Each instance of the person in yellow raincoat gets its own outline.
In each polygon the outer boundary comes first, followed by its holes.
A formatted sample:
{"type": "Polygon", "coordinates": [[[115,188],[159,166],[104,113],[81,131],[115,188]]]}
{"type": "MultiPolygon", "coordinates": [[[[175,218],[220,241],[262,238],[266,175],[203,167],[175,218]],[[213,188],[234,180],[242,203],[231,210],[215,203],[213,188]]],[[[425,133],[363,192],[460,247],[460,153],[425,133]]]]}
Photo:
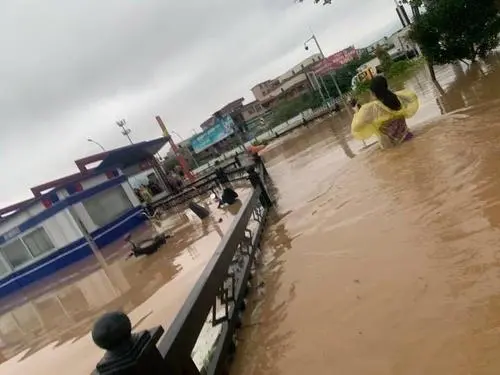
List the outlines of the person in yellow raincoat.
{"type": "Polygon", "coordinates": [[[355,113],[351,127],[352,133],[355,138],[364,140],[376,135],[379,141],[379,145],[384,149],[391,148],[411,139],[413,136],[406,123],[406,119],[412,117],[417,111],[419,107],[419,103],[417,95],[413,92],[408,90],[404,90],[393,93],[388,87],[387,80],[382,76],[375,76],[371,82],[370,89],[376,99],[373,101],[364,105],[355,113]]]}

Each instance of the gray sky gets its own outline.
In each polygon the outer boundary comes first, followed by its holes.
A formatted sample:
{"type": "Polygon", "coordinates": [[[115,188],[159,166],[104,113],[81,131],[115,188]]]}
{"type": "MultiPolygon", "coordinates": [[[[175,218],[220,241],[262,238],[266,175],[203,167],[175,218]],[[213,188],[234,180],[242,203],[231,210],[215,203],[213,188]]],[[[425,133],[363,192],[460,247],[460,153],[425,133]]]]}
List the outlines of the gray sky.
{"type": "Polygon", "coordinates": [[[99,151],[97,147],[85,140],[90,136],[108,148],[126,145],[126,140],[113,122],[125,117],[136,141],[155,138],[161,135],[153,117],[158,114],[162,116],[168,127],[186,137],[216,110],[228,102],[243,96],[249,101],[254,100],[249,88],[263,80],[279,75],[316,50],[312,46],[308,53],[303,48],[303,41],[310,36],[309,27],[314,30],[327,55],[352,44],[361,47],[393,29],[398,23],[393,0],[335,0],[332,6],[314,6],[311,1],[295,5],[292,0],[176,0],[42,0],[3,0],[0,4],[0,123],[3,131],[0,140],[0,165],[3,177],[0,187],[0,207],[29,196],[28,187],[75,171],[73,160],[99,151]]]}

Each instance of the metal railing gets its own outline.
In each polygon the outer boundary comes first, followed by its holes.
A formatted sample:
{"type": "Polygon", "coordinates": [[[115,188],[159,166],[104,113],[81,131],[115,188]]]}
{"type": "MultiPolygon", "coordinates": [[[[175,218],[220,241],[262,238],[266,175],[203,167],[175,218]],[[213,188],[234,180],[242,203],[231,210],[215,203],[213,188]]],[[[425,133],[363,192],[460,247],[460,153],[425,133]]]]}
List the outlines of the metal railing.
{"type": "Polygon", "coordinates": [[[175,375],[224,374],[236,348],[235,333],[241,326],[241,313],[245,308],[245,298],[251,285],[252,275],[269,209],[269,198],[264,182],[264,174],[260,172],[260,181],[253,181],[254,189],[241,208],[177,315],[162,338],[163,329],[159,327],[131,335],[131,325],[126,315],[122,313],[114,313],[103,316],[96,323],[92,333],[95,344],[108,351],[96,367],[95,374],[112,374],[116,375],[135,374],[164,374],[175,375]],[[218,328],[217,338],[203,364],[196,364],[192,357],[193,350],[203,329],[208,324],[218,328]]]}
{"type": "MultiPolygon", "coordinates": [[[[163,199],[159,200],[152,205],[155,209],[160,207],[165,210],[167,210],[190,201],[197,197],[211,192],[215,194],[215,191],[220,185],[215,172],[213,172],[189,184],[184,186],[181,192],[177,194],[168,196],[163,199]]],[[[236,163],[229,163],[224,169],[228,179],[232,182],[245,179],[246,171],[247,166],[236,167],[236,163]]]]}

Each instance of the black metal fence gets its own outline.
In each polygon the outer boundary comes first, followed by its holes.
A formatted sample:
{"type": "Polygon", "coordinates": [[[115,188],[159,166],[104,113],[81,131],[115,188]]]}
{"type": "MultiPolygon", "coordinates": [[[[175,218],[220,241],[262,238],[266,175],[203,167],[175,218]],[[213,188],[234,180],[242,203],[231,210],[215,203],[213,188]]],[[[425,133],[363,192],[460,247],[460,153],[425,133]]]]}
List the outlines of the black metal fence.
{"type": "Polygon", "coordinates": [[[245,201],[226,234],[223,238],[182,307],[164,335],[161,327],[131,335],[131,325],[126,315],[122,313],[107,314],[97,321],[92,331],[95,344],[108,351],[96,367],[95,374],[109,374],[120,375],[139,374],[143,375],[156,374],[182,375],[215,374],[225,374],[229,363],[236,349],[235,334],[241,325],[241,314],[245,307],[245,298],[251,285],[252,276],[269,208],[267,193],[262,172],[260,183],[253,183],[254,187],[252,193],[245,201]],[[201,332],[207,324],[217,328],[217,338],[201,364],[195,364],[192,354],[201,332]]]}
{"type": "MultiPolygon", "coordinates": [[[[153,204],[153,208],[161,207],[162,209],[167,210],[190,201],[194,198],[214,191],[220,186],[215,171],[189,184],[185,185],[180,193],[168,196],[163,199],[158,201],[153,204]]],[[[246,170],[247,166],[237,166],[236,163],[230,163],[224,167],[224,171],[231,182],[233,182],[246,179],[246,170]]]]}

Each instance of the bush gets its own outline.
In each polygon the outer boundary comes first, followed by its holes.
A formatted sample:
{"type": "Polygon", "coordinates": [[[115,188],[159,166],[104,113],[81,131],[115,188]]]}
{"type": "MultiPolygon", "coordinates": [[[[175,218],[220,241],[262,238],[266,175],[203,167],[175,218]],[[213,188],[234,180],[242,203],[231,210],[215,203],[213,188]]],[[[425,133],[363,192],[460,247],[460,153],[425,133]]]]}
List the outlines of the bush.
{"type": "Polygon", "coordinates": [[[390,79],[393,78],[403,78],[407,75],[411,74],[417,69],[424,63],[424,59],[415,59],[411,60],[404,60],[393,63],[386,77],[390,79]]]}

